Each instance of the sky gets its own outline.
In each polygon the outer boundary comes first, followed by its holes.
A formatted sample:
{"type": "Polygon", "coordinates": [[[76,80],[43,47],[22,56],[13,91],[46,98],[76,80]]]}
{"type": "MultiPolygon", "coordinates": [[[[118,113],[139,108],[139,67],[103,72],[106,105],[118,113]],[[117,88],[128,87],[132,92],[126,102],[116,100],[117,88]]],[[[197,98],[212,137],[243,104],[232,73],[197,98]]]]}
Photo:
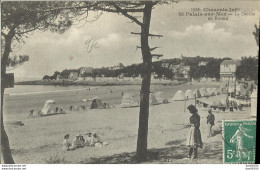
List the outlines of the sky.
{"type": "MultiPolygon", "coordinates": [[[[162,38],[149,38],[150,47],[160,46],[154,53],[164,55],[162,59],[177,58],[181,56],[197,56],[223,58],[224,57],[230,57],[234,59],[239,59],[243,56],[256,56],[258,49],[253,35],[254,25],[259,22],[260,2],[254,1],[238,1],[234,2],[226,1],[201,1],[197,2],[191,1],[185,1],[177,3],[173,3],[166,5],[158,5],[153,9],[150,29],[150,33],[163,35],[162,38]],[[224,8],[239,8],[241,12],[253,12],[255,16],[230,16],[227,21],[215,20],[208,20],[208,17],[203,16],[199,17],[191,16],[178,16],[179,12],[191,12],[191,8],[200,8],[201,11],[205,8],[215,9],[224,8]]],[[[44,32],[35,32],[25,39],[25,44],[21,46],[18,50],[13,51],[12,55],[30,55],[29,61],[11,71],[15,73],[15,80],[21,79],[26,80],[40,78],[45,75],[51,75],[56,71],[61,71],[65,69],[76,69],[82,67],[93,67],[97,68],[117,65],[119,62],[128,65],[142,62],[141,52],[140,49],[136,50],[136,46],[140,46],[140,39],[139,35],[134,35],[130,32],[140,32],[140,27],[123,16],[104,12],[97,21],[85,23],[81,22],[74,25],[63,34],[53,33],[48,31],[44,32]],[[88,46],[84,43],[90,39],[94,40],[99,45],[90,52],[88,52],[88,46]]],[[[90,14],[90,18],[96,15],[90,14]]],[[[157,59],[152,60],[157,62],[157,59]]]]}

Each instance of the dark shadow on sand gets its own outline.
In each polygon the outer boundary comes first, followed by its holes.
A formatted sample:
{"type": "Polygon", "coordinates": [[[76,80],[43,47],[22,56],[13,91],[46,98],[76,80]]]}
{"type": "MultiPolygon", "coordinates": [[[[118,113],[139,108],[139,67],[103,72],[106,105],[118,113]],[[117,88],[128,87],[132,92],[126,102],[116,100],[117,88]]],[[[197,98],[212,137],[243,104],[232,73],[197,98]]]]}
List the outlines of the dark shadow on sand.
{"type": "MultiPolygon", "coordinates": [[[[186,159],[188,152],[188,148],[184,145],[177,145],[179,146],[174,146],[156,149],[149,149],[148,152],[148,160],[142,163],[154,163],[158,164],[162,163],[169,163],[182,162],[181,159],[183,159],[183,163],[187,163],[186,159]]],[[[136,152],[132,152],[130,153],[124,153],[108,156],[96,158],[90,158],[90,159],[79,162],[81,164],[136,164],[135,156],[136,152]]],[[[214,143],[206,144],[203,149],[200,149],[199,154],[199,159],[207,159],[222,160],[222,144],[218,142],[219,143],[214,143]]],[[[176,140],[178,141],[173,141],[167,142],[167,145],[175,145],[184,141],[182,140],[176,140]]]]}

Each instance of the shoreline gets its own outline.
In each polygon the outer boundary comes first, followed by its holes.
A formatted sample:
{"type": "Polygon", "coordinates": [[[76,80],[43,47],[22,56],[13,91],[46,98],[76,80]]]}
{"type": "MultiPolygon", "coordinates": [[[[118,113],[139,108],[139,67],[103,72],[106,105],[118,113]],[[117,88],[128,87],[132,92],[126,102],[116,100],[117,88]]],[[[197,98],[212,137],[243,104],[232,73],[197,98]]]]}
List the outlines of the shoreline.
{"type": "MultiPolygon", "coordinates": [[[[58,86],[114,86],[131,85],[141,85],[142,83],[142,81],[61,81],[57,80],[53,81],[41,81],[35,80],[37,81],[31,81],[15,82],[14,85],[35,85],[58,86]]],[[[160,81],[160,80],[155,82],[151,81],[151,85],[161,85],[165,86],[172,85],[177,85],[184,84],[187,82],[177,81],[160,81]]]]}

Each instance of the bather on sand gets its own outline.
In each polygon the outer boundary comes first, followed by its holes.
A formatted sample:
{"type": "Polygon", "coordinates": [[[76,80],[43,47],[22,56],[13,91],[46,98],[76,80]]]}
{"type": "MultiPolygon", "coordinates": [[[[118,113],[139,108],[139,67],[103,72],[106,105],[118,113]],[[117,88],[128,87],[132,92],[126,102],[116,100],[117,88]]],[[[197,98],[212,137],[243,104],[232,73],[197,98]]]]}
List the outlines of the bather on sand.
{"type": "Polygon", "coordinates": [[[62,150],[65,151],[71,151],[76,149],[76,147],[70,144],[68,140],[69,138],[69,134],[66,134],[64,137],[63,146],[62,150]]]}

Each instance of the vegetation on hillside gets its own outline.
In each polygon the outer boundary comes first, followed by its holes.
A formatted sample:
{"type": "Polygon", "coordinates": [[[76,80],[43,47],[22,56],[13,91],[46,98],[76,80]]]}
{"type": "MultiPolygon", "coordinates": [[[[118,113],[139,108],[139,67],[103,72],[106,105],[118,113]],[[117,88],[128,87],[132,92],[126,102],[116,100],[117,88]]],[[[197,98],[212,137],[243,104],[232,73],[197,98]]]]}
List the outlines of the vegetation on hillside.
{"type": "MultiPolygon", "coordinates": [[[[164,67],[163,68],[162,63],[168,63],[168,65],[178,65],[182,64],[185,66],[190,66],[190,70],[189,75],[190,78],[198,79],[202,77],[213,78],[220,79],[220,65],[223,60],[231,60],[231,58],[224,58],[202,57],[198,56],[194,57],[187,57],[183,56],[180,58],[168,59],[157,61],[152,63],[152,72],[156,74],[160,78],[164,77],[168,79],[173,79],[174,73],[170,68],[164,67]],[[205,65],[200,65],[199,66],[200,62],[205,62],[205,65]]],[[[84,73],[82,77],[117,77],[123,75],[126,77],[133,77],[142,76],[142,63],[138,64],[133,64],[122,69],[114,70],[109,69],[108,67],[96,68],[93,69],[92,73],[84,73]]],[[[236,74],[239,79],[244,78],[252,80],[257,80],[258,70],[258,59],[255,57],[241,57],[241,66],[238,67],[236,74]]],[[[70,72],[80,72],[80,69],[65,69],[60,72],[56,70],[53,75],[49,76],[50,75],[44,75],[43,80],[49,79],[54,80],[56,79],[58,75],[65,79],[69,77],[70,72]]]]}

